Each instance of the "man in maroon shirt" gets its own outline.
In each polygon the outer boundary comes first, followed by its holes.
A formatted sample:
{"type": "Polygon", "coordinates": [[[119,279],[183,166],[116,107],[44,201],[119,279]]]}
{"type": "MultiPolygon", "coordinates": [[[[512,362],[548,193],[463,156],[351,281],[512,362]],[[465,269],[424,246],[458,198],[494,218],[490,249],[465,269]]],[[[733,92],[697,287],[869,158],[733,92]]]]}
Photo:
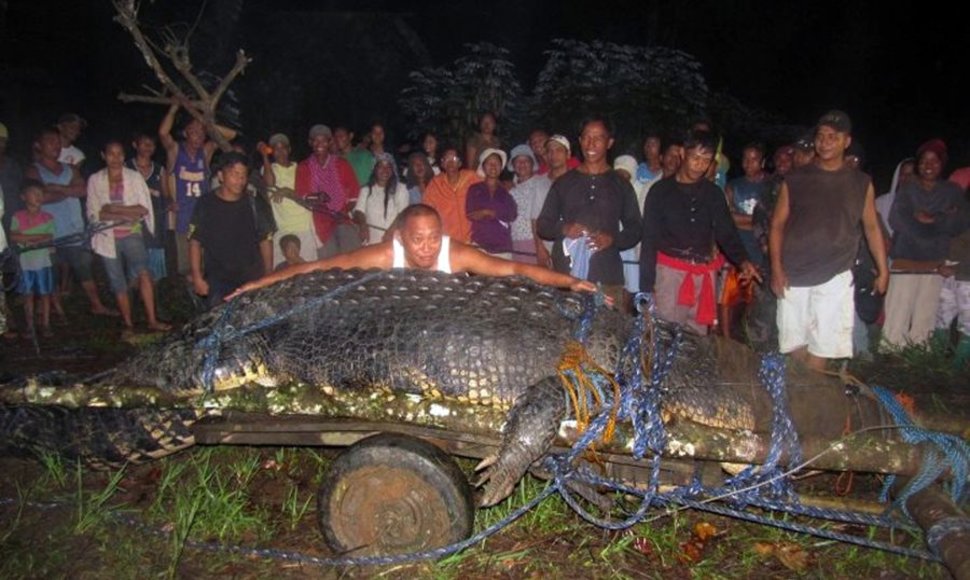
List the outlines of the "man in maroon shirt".
{"type": "Polygon", "coordinates": [[[317,124],[309,130],[310,156],[298,164],[295,185],[296,195],[304,199],[310,196],[325,196],[325,202],[314,204],[314,226],[321,245],[318,251],[318,258],[326,258],[360,248],[360,242],[356,226],[350,216],[357,201],[360,187],[352,166],[344,159],[330,152],[333,135],[329,126],[317,124]]]}

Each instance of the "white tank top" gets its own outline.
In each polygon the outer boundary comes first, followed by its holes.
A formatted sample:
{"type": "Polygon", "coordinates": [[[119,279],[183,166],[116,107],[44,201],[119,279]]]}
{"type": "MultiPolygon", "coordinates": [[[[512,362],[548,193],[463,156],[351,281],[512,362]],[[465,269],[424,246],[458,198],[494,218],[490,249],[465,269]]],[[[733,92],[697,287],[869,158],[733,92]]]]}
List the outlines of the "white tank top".
{"type": "MultiPolygon", "coordinates": [[[[446,273],[452,273],[450,262],[450,237],[444,234],[441,239],[441,246],[435,271],[446,273]]],[[[392,260],[392,268],[407,268],[403,246],[395,236],[392,240],[393,255],[392,260]]]]}

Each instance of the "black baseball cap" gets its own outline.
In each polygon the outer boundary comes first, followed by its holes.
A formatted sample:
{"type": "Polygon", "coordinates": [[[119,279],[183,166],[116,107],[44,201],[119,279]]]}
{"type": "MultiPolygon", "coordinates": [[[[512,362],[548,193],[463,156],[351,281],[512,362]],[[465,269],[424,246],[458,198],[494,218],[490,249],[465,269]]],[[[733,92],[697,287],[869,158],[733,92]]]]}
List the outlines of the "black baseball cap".
{"type": "Polygon", "coordinates": [[[814,138],[812,134],[807,134],[800,137],[793,145],[796,150],[807,151],[814,151],[815,146],[814,143],[814,138]]]}
{"type": "Polygon", "coordinates": [[[851,133],[851,121],[848,115],[844,112],[840,110],[831,110],[823,115],[818,121],[816,126],[816,130],[821,127],[824,126],[830,127],[841,133],[851,133]]]}

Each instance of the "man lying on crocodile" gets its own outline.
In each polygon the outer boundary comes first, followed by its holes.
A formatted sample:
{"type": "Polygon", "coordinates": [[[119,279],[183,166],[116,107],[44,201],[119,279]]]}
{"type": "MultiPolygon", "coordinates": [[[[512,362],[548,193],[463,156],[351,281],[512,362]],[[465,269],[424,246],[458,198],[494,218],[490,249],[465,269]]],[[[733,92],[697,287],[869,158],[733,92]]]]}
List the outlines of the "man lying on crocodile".
{"type": "Polygon", "coordinates": [[[270,285],[293,276],[336,268],[383,269],[404,268],[443,272],[467,272],[480,275],[502,277],[520,275],[544,285],[585,292],[597,292],[597,287],[593,283],[538,266],[496,258],[442,234],[441,220],[435,209],[418,203],[403,210],[398,219],[399,228],[394,232],[391,240],[332,257],[287,268],[246,284],[228,296],[227,301],[243,293],[270,285]]]}

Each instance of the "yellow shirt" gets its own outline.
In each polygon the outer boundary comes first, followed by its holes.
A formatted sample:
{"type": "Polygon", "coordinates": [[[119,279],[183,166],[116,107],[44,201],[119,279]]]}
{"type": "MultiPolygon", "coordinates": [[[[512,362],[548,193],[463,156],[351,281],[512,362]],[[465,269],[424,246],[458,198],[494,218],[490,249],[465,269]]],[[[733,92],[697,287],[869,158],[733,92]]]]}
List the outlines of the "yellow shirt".
{"type": "MultiPolygon", "coordinates": [[[[313,227],[311,211],[289,198],[285,198],[278,202],[272,201],[271,205],[278,234],[311,231],[313,227]]],[[[272,166],[277,188],[286,188],[290,190],[290,195],[294,195],[297,163],[291,163],[288,168],[273,162],[272,166]]]]}

